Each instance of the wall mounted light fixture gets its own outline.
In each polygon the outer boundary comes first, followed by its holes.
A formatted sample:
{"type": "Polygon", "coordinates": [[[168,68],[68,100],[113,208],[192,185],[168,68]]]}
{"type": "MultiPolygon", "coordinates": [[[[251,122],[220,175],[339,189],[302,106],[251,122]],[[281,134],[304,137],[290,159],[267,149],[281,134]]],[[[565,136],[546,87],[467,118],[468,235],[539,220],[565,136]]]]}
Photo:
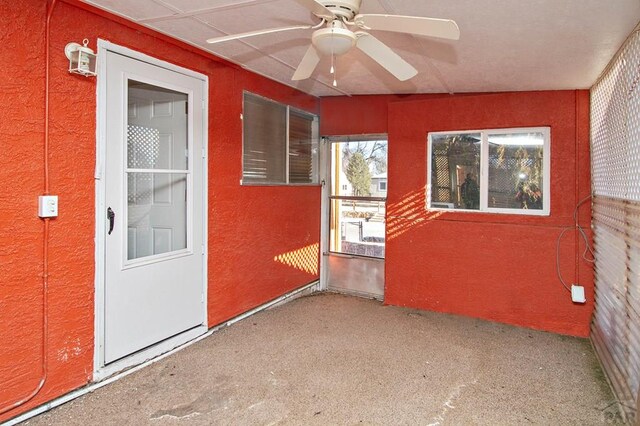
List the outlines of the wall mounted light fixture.
{"type": "Polygon", "coordinates": [[[69,72],[82,75],[88,77],[97,75],[96,70],[96,60],[97,56],[92,49],[88,47],[89,39],[83,39],[83,45],[76,43],[68,43],[65,47],[65,54],[69,61],[69,72]]]}

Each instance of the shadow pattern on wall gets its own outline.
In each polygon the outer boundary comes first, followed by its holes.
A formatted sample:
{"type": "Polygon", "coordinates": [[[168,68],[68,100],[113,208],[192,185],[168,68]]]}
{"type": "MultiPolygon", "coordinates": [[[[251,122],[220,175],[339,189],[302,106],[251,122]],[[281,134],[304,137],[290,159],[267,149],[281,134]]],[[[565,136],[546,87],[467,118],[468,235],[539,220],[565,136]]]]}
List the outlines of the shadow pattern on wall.
{"type": "Polygon", "coordinates": [[[446,214],[444,211],[428,211],[426,208],[427,204],[426,193],[428,188],[424,187],[420,189],[410,192],[401,197],[399,202],[388,202],[387,209],[387,230],[386,228],[387,241],[391,241],[409,231],[411,231],[428,224],[432,221],[446,214]]]}
{"type": "Polygon", "coordinates": [[[319,274],[319,244],[316,243],[311,245],[275,256],[274,261],[294,268],[315,276],[319,274]]]}

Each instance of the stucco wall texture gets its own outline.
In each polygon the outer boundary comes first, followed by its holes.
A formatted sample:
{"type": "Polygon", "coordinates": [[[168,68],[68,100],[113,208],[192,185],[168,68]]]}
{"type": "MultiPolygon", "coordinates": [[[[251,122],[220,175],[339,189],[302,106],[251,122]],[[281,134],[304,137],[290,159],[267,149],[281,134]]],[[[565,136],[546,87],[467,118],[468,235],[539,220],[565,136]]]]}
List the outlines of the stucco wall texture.
{"type": "MultiPolygon", "coordinates": [[[[209,326],[213,326],[318,278],[318,247],[320,227],[320,188],[316,186],[296,187],[241,187],[242,126],[240,119],[243,89],[316,113],[319,101],[315,98],[240,69],[166,37],[72,0],[63,0],[58,3],[51,18],[50,161],[51,193],[59,196],[60,216],[51,221],[50,253],[48,378],[45,387],[34,400],[0,417],[0,422],[90,382],[93,370],[94,336],[94,269],[96,121],[96,79],[70,75],[63,51],[65,44],[88,38],[94,50],[99,37],[209,76],[209,251],[208,312],[209,326]]],[[[22,398],[37,386],[41,372],[42,308],[42,222],[37,216],[37,198],[43,191],[45,1],[15,0],[0,2],[0,62],[4,74],[0,80],[0,300],[0,409],[22,398]]]]}
{"type": "MultiPolygon", "coordinates": [[[[584,246],[576,232],[568,232],[562,240],[560,263],[563,277],[568,284],[578,283],[586,287],[586,305],[575,304],[556,276],[556,241],[563,228],[573,226],[573,212],[576,204],[590,193],[589,136],[589,91],[513,92],[512,93],[416,96],[358,96],[350,98],[322,98],[322,135],[337,135],[371,133],[388,133],[388,187],[385,276],[385,303],[395,305],[459,314],[575,336],[588,336],[593,304],[593,279],[591,266],[581,258],[584,246]],[[477,213],[446,212],[441,214],[426,211],[427,159],[427,136],[428,132],[538,126],[549,126],[551,130],[551,214],[547,217],[477,213]]],[[[590,208],[588,202],[580,208],[580,222],[590,236],[590,208]]]]}
{"type": "MultiPolygon", "coordinates": [[[[66,43],[88,38],[93,49],[99,37],[209,76],[209,264],[208,315],[211,327],[317,278],[321,191],[319,187],[241,187],[242,94],[244,89],[315,113],[322,109],[322,135],[389,133],[389,174],[385,303],[461,314],[578,336],[588,335],[593,295],[593,280],[590,267],[580,257],[583,248],[576,233],[569,233],[563,241],[561,261],[564,279],[586,286],[588,304],[575,306],[555,276],[555,241],[562,228],[573,224],[572,213],[577,201],[589,193],[588,91],[577,91],[464,95],[372,96],[318,99],[237,68],[180,43],[73,0],[60,0],[51,20],[51,192],[60,196],[60,216],[51,222],[50,261],[48,380],[42,392],[27,404],[0,417],[0,422],[88,383],[92,379],[94,344],[94,189],[96,101],[96,79],[69,75],[63,49],[66,43]],[[424,208],[426,177],[426,136],[429,131],[458,130],[526,126],[551,126],[552,207],[550,217],[452,213],[431,216],[424,208]]],[[[0,63],[4,72],[0,82],[0,346],[0,408],[21,398],[37,386],[40,374],[41,324],[42,221],[37,217],[37,197],[43,191],[44,66],[45,1],[15,0],[0,3],[0,63]]],[[[590,211],[586,204],[580,212],[581,223],[589,229],[590,211]]]]}

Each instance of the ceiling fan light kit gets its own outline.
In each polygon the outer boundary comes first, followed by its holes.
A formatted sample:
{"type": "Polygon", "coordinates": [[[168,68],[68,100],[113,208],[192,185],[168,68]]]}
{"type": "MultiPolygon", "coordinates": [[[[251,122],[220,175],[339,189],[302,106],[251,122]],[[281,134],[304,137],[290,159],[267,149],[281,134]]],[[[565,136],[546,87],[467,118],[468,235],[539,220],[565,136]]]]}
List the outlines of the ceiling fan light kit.
{"type": "Polygon", "coordinates": [[[332,55],[339,56],[347,53],[350,49],[356,45],[357,36],[351,30],[347,29],[343,23],[337,20],[332,22],[330,27],[316,30],[312,35],[312,43],[321,54],[326,55],[332,55]]]}
{"type": "MultiPolygon", "coordinates": [[[[413,77],[419,72],[382,42],[366,31],[377,30],[455,40],[459,39],[460,32],[456,23],[452,20],[422,17],[378,14],[358,14],[363,0],[295,0],[295,2],[307,9],[321,21],[316,25],[302,25],[254,31],[208,39],[207,43],[216,43],[279,32],[297,30],[314,29],[311,39],[311,44],[294,73],[292,80],[302,80],[310,77],[319,63],[321,55],[334,57],[345,54],[355,47],[364,53],[401,81],[405,81],[413,77]],[[354,27],[354,31],[347,27],[354,27]]],[[[334,76],[334,87],[336,82],[334,76]]]]}

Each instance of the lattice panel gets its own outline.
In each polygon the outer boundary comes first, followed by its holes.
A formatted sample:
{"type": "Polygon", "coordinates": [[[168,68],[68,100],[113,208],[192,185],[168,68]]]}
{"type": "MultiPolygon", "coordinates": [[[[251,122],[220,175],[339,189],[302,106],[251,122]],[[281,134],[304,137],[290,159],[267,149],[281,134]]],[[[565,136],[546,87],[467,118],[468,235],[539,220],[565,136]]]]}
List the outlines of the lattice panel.
{"type": "Polygon", "coordinates": [[[595,309],[592,327],[592,340],[619,400],[630,407],[635,406],[640,386],[640,33],[636,32],[627,41],[620,54],[611,64],[605,75],[591,90],[591,112],[592,174],[594,195],[593,204],[593,222],[595,253],[595,309]]]}
{"type": "Polygon", "coordinates": [[[614,198],[640,201],[640,34],[636,33],[630,39],[623,49],[622,53],[611,66],[607,74],[591,90],[592,106],[591,116],[592,125],[591,135],[592,145],[592,176],[595,195],[607,196],[614,198]]]}
{"type": "Polygon", "coordinates": [[[632,47],[627,50],[628,88],[628,118],[629,148],[627,152],[628,156],[629,175],[628,188],[628,198],[633,200],[640,201],[640,33],[636,33],[635,40],[632,47]]]}
{"type": "Polygon", "coordinates": [[[446,150],[441,149],[434,152],[432,167],[433,184],[432,185],[432,200],[439,202],[450,202],[452,198],[451,189],[451,180],[449,162],[449,158],[446,150]]]}
{"type": "MultiPolygon", "coordinates": [[[[155,167],[158,161],[160,140],[159,129],[133,125],[127,125],[127,160],[129,168],[147,169],[151,169],[155,167]]],[[[128,203],[138,205],[147,205],[153,203],[153,175],[149,173],[128,173],[128,203]]]]}
{"type": "Polygon", "coordinates": [[[127,125],[127,132],[128,168],[150,169],[155,167],[159,157],[160,135],[158,129],[134,125],[127,125]]]}

